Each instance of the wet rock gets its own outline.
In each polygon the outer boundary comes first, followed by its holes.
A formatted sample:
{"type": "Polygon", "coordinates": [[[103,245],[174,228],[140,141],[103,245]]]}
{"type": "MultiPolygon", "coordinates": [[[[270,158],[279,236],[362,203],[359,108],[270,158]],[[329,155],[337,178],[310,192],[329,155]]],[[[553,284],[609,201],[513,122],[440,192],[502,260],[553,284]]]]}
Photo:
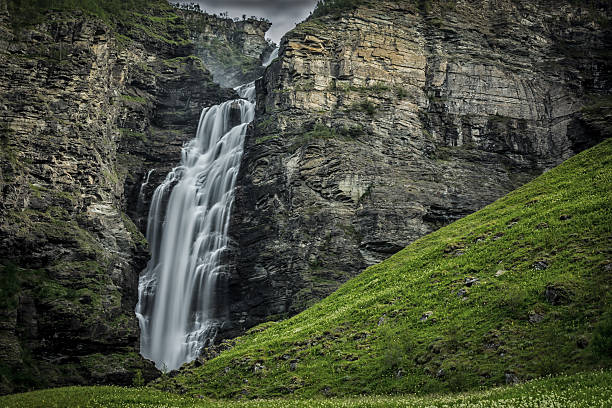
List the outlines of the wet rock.
{"type": "Polygon", "coordinates": [[[169,378],[174,378],[179,374],[179,370],[172,370],[168,372],[167,371],[166,376],[169,378]]]}
{"type": "Polygon", "coordinates": [[[88,305],[92,303],[92,297],[93,296],[85,294],[87,295],[84,295],[79,298],[79,302],[83,304],[88,305]]]}
{"type": "Polygon", "coordinates": [[[544,320],[544,318],[545,316],[536,312],[532,312],[530,313],[529,314],[529,322],[535,324],[539,323],[544,320]]]}
{"type": "Polygon", "coordinates": [[[197,358],[204,362],[212,359],[217,357],[224,351],[231,349],[235,344],[235,339],[226,339],[217,344],[214,344],[204,348],[201,352],[200,356],[197,358]]]}
{"type": "Polygon", "coordinates": [[[479,279],[474,277],[467,277],[465,280],[465,284],[468,288],[469,287],[473,286],[479,283],[479,279]]]}
{"type": "Polygon", "coordinates": [[[446,246],[444,250],[444,253],[447,254],[456,254],[459,252],[463,253],[462,252],[464,248],[464,244],[460,243],[455,243],[457,244],[451,244],[446,246]]]}
{"type": "Polygon", "coordinates": [[[468,293],[467,289],[463,288],[457,292],[457,296],[461,298],[466,297],[468,293]]]}
{"type": "Polygon", "coordinates": [[[559,305],[569,303],[571,299],[570,292],[566,289],[562,287],[554,285],[548,285],[545,290],[544,295],[549,304],[555,305],[559,305]]]}
{"type": "Polygon", "coordinates": [[[544,270],[548,268],[548,263],[549,262],[541,260],[543,261],[537,261],[532,264],[532,268],[533,268],[536,270],[544,270]]]}
{"type": "MultiPolygon", "coordinates": [[[[518,217],[511,220],[510,221],[507,225],[508,228],[511,228],[517,224],[520,219],[520,217],[518,217]]],[[[529,202],[531,203],[527,203],[526,206],[529,206],[533,204],[534,202],[529,202]]],[[[534,201],[536,202],[538,201],[534,201]]]]}
{"type": "Polygon", "coordinates": [[[513,373],[505,373],[505,381],[507,385],[510,385],[517,384],[520,382],[517,376],[513,373]]]}
{"type": "Polygon", "coordinates": [[[440,354],[442,350],[443,346],[443,339],[438,337],[435,341],[428,345],[428,350],[435,354],[440,354]]]}

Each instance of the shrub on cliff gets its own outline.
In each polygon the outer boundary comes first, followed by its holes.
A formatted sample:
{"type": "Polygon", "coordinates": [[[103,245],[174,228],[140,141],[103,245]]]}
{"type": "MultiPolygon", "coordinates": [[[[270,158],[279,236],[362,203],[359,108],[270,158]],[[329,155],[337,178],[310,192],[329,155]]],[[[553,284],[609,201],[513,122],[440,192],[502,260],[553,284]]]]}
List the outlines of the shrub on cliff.
{"type": "Polygon", "coordinates": [[[313,12],[313,17],[318,17],[330,14],[336,14],[348,11],[356,8],[365,2],[362,0],[319,0],[313,12]]]}

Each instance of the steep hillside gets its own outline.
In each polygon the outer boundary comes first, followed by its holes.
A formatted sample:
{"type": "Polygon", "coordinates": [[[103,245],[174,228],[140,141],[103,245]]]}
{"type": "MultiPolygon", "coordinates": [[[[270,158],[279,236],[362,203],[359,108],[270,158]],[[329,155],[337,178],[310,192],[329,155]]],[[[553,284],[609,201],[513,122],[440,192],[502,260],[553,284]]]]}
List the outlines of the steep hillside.
{"type": "Polygon", "coordinates": [[[278,58],[257,84],[258,114],[246,143],[231,227],[234,246],[232,289],[232,325],[228,325],[228,334],[235,334],[262,321],[295,314],[332,291],[367,266],[380,262],[416,239],[477,210],[610,134],[611,39],[609,2],[589,2],[580,6],[571,1],[538,2],[518,0],[471,1],[351,1],[329,0],[309,19],[284,36],[278,58]]]}
{"type": "Polygon", "coordinates": [[[254,397],[412,393],[440,392],[519,382],[551,374],[566,373],[611,366],[610,333],[612,329],[612,208],[609,195],[612,190],[612,140],[608,140],[580,154],[478,212],[418,240],[384,262],[371,267],[310,309],[288,320],[262,324],[236,340],[221,346],[227,351],[209,350],[209,361],[196,361],[173,377],[157,382],[159,388],[212,397],[254,397]]]}

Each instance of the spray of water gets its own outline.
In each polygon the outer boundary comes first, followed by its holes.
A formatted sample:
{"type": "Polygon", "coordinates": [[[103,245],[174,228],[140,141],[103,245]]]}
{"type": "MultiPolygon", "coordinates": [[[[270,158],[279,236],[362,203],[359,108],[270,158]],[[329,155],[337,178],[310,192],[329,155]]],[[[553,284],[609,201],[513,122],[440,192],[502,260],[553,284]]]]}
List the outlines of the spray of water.
{"type": "Polygon", "coordinates": [[[272,61],[278,57],[279,50],[278,46],[277,48],[275,48],[262,65],[265,67],[269,66],[272,62],[272,61]]]}

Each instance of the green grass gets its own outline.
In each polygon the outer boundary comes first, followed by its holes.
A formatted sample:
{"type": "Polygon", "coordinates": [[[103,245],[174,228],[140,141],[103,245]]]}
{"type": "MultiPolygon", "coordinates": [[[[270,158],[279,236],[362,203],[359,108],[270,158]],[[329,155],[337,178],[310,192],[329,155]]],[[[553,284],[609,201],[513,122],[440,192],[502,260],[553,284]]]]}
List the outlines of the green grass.
{"type": "Polygon", "coordinates": [[[354,103],[350,106],[349,106],[347,110],[349,111],[356,112],[362,112],[366,113],[370,116],[374,116],[374,115],[377,111],[377,106],[372,102],[366,99],[354,103]]]}
{"type": "Polygon", "coordinates": [[[427,393],[467,390],[504,384],[507,378],[523,381],[552,374],[569,373],[611,366],[611,351],[593,344],[593,338],[608,333],[612,276],[612,214],[610,202],[612,187],[612,139],[596,147],[584,152],[482,210],[418,240],[383,263],[371,267],[327,298],[293,318],[254,329],[238,339],[234,347],[199,367],[189,366],[177,376],[157,384],[160,388],[221,398],[244,396],[266,398],[293,395],[303,397],[427,393]],[[465,284],[473,277],[479,279],[476,285],[465,284]]]}
{"type": "Polygon", "coordinates": [[[339,136],[335,129],[320,123],[316,123],[310,131],[306,132],[295,138],[291,144],[288,149],[291,152],[295,152],[299,148],[306,145],[314,140],[324,140],[331,139],[335,138],[339,136]]]}
{"type": "MultiPolygon", "coordinates": [[[[359,125],[355,125],[350,127],[345,125],[338,128],[329,127],[321,123],[315,123],[312,129],[296,137],[288,148],[289,151],[293,153],[299,148],[303,147],[316,140],[326,140],[333,139],[351,141],[365,134],[363,128],[359,125]]],[[[261,138],[256,139],[256,143],[264,142],[271,138],[266,136],[261,138]]]]}
{"type": "Polygon", "coordinates": [[[293,399],[257,400],[243,402],[222,400],[216,401],[176,395],[148,388],[97,387],[74,387],[53,389],[0,397],[0,407],[23,408],[39,408],[79,407],[83,408],[114,407],[129,408],[166,407],[237,408],[258,407],[281,408],[293,407],[297,408],[370,407],[439,407],[460,406],[464,408],[494,408],[563,407],[584,408],[598,406],[610,406],[612,402],[612,373],[605,371],[541,379],[516,386],[499,388],[460,394],[417,396],[374,396],[368,397],[297,400],[293,399]]]}
{"type": "Polygon", "coordinates": [[[140,104],[144,104],[148,102],[147,101],[145,98],[139,96],[127,95],[121,95],[121,99],[127,102],[131,102],[140,104]]]}

